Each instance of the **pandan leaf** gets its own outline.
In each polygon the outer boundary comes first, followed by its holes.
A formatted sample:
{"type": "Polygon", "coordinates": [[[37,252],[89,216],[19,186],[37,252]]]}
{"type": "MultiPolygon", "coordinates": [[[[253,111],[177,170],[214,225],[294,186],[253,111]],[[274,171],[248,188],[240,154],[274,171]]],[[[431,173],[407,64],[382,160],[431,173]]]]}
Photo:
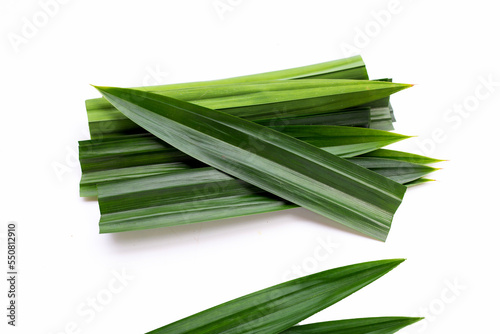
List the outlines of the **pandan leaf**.
{"type": "MultiPolygon", "coordinates": [[[[190,102],[209,108],[216,109],[235,116],[258,122],[283,122],[289,119],[307,116],[329,114],[335,111],[345,112],[345,108],[353,108],[363,104],[362,108],[371,108],[372,104],[381,105],[381,100],[402,89],[401,85],[386,82],[362,80],[328,79],[306,79],[300,80],[264,81],[266,82],[195,87],[183,89],[171,89],[164,91],[155,91],[155,93],[190,102]]],[[[88,100],[86,105],[89,122],[89,126],[92,138],[100,138],[123,134],[132,134],[142,131],[138,127],[117,110],[109,107],[102,108],[88,100]]]]}
{"type": "Polygon", "coordinates": [[[405,260],[399,259],[368,262],[332,269],[293,280],[258,291],[214,307],[157,329],[148,333],[153,334],[181,334],[185,333],[208,334],[271,334],[280,333],[321,310],[334,304],[381,277],[405,260]]]}
{"type": "MultiPolygon", "coordinates": [[[[100,233],[120,232],[195,223],[282,210],[297,207],[293,204],[240,180],[234,178],[211,167],[195,168],[186,165],[184,170],[160,172],[153,176],[143,176],[139,172],[134,179],[122,179],[112,182],[97,183],[97,191],[93,194],[98,196],[99,206],[101,211],[100,228],[100,233]]],[[[412,180],[417,176],[426,173],[420,171],[411,163],[394,160],[394,166],[384,162],[383,167],[373,171],[382,171],[386,177],[399,181],[412,180]]],[[[369,165],[369,160],[375,160],[372,166],[380,166],[380,158],[363,158],[363,163],[369,165]]],[[[411,181],[411,185],[415,185],[417,181],[411,181]]],[[[422,166],[434,171],[432,167],[422,166]]],[[[358,158],[347,158],[352,161],[358,158]]]]}
{"type": "MultiPolygon", "coordinates": [[[[137,87],[136,89],[154,92],[208,86],[234,84],[245,84],[256,82],[274,80],[309,79],[340,79],[369,80],[364,62],[360,56],[355,56],[347,58],[311,65],[289,69],[224,79],[208,81],[141,87],[137,87]]],[[[115,133],[123,133],[137,130],[137,127],[127,119],[123,119],[121,114],[113,112],[115,108],[104,98],[86,100],[87,108],[90,116],[89,123],[90,128],[93,138],[97,138],[115,133]],[[102,122],[91,121],[92,113],[96,110],[100,110],[112,117],[102,122]]]]}
{"type": "MultiPolygon", "coordinates": [[[[192,157],[266,191],[338,222],[376,239],[385,240],[394,214],[402,200],[406,187],[398,183],[299,140],[268,128],[221,112],[183,101],[152,93],[129,89],[106,87],[96,87],[118,110],[149,132],[192,157]]],[[[390,83],[397,91],[410,86],[390,83]]],[[[372,84],[390,84],[382,82],[373,82],[372,84]]]]}
{"type": "Polygon", "coordinates": [[[392,334],[423,319],[424,318],[396,317],[379,317],[375,318],[366,318],[342,320],[318,323],[291,327],[291,328],[281,333],[284,334],[392,334]]]}
{"type": "MultiPolygon", "coordinates": [[[[81,141],[79,145],[79,157],[82,170],[82,179],[80,183],[80,196],[96,196],[95,184],[108,181],[129,178],[133,176],[146,176],[168,171],[201,166],[199,162],[161,140],[151,135],[129,135],[110,139],[81,141]]],[[[273,126],[272,129],[285,133],[322,148],[327,151],[342,157],[348,157],[358,155],[404,139],[409,137],[394,133],[369,129],[335,126],[291,126],[273,126]]]]}
{"type": "Polygon", "coordinates": [[[433,179],[424,178],[420,178],[405,184],[407,187],[411,187],[426,183],[436,181],[433,179]]]}
{"type": "Polygon", "coordinates": [[[381,175],[383,175],[397,182],[404,184],[415,180],[439,169],[428,166],[395,159],[388,158],[366,157],[353,157],[348,160],[373,171],[381,175]]]}
{"type": "Polygon", "coordinates": [[[407,161],[408,162],[420,164],[430,164],[444,161],[446,160],[441,160],[427,157],[421,155],[404,152],[392,150],[384,149],[379,150],[364,154],[363,156],[366,157],[389,158],[395,160],[407,161]]]}

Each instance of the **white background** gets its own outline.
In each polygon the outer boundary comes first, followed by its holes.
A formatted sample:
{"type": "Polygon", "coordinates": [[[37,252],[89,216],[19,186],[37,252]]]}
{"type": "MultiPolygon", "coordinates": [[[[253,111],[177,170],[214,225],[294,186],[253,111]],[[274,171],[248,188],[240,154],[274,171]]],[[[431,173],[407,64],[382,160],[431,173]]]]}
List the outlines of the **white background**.
{"type": "Polygon", "coordinates": [[[499,225],[498,134],[500,95],[500,60],[498,11],[493,1],[297,1],[226,0],[172,1],[65,1],[51,7],[52,15],[46,22],[42,2],[2,0],[1,5],[1,168],[1,268],[5,268],[5,231],[8,220],[19,223],[19,293],[18,328],[6,326],[6,280],[0,283],[1,333],[143,333],[217,304],[297,276],[289,271],[297,268],[305,274],[362,261],[403,257],[409,259],[388,275],[341,302],[306,320],[310,322],[347,318],[390,315],[427,316],[426,320],[402,333],[498,333],[499,293],[498,284],[499,225]],[[126,86],[214,79],[318,63],[348,56],[354,47],[363,55],[371,78],[392,77],[396,81],[418,85],[393,97],[397,132],[420,136],[394,147],[449,160],[433,176],[437,182],[409,190],[395,220],[386,244],[350,232],[304,209],[179,227],[112,235],[98,235],[99,210],[96,202],[78,198],[80,170],[75,156],[78,140],[88,139],[84,101],[99,95],[88,84],[126,86]],[[117,271],[130,276],[116,294],[107,292],[117,271]],[[110,296],[94,315],[88,303],[95,297],[110,296]],[[37,24],[36,30],[23,36],[23,28],[28,22],[37,24]],[[314,254],[327,243],[330,251],[319,258],[314,254]],[[227,10],[219,13],[214,6],[223,4],[227,10]],[[392,10],[390,16],[380,14],[392,10]]]}

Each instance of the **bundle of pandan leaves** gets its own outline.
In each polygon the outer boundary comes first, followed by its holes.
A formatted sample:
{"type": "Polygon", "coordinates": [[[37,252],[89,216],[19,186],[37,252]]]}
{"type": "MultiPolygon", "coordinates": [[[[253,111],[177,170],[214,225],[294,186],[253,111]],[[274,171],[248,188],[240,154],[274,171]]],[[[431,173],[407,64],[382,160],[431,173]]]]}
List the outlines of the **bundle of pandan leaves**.
{"type": "MultiPolygon", "coordinates": [[[[395,118],[389,99],[392,94],[412,86],[407,84],[393,83],[391,79],[369,80],[363,60],[358,56],[305,67],[214,81],[134,88],[95,87],[104,97],[86,101],[91,140],[80,141],[79,154],[82,170],[80,196],[97,197],[101,214],[99,225],[101,233],[121,232],[187,224],[302,207],[322,215],[374,239],[386,241],[394,215],[401,203],[407,188],[431,181],[425,176],[436,169],[430,165],[440,160],[405,152],[390,150],[383,147],[410,137],[391,132],[395,118]]],[[[396,259],[362,263],[329,270],[290,281],[241,297],[157,329],[150,333],[245,334],[327,334],[391,334],[421,319],[404,317],[385,317],[342,320],[297,326],[299,322],[346,297],[384,275],[404,260],[396,259]]]]}
{"type": "Polygon", "coordinates": [[[395,213],[408,187],[431,181],[424,176],[436,169],[428,165],[440,160],[409,153],[386,149],[382,147],[409,137],[388,131],[393,129],[394,113],[389,101],[390,95],[412,85],[392,83],[390,79],[369,80],[363,60],[358,56],[310,66],[221,80],[126,89],[106,87],[96,87],[104,97],[86,101],[91,140],[81,141],[79,147],[82,176],[80,188],[81,197],[97,196],[101,213],[100,233],[127,231],[186,224],[301,207],[308,209],[378,240],[386,240],[395,213]]]}

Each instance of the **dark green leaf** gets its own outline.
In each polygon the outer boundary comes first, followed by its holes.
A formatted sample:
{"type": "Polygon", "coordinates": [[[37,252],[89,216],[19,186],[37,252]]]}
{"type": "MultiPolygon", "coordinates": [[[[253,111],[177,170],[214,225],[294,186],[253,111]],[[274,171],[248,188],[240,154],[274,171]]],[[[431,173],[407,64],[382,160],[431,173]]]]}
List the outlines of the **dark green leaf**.
{"type": "MultiPolygon", "coordinates": [[[[282,210],[296,207],[296,205],[265,192],[260,189],[210,167],[200,168],[191,168],[187,165],[185,170],[163,173],[154,176],[142,177],[140,173],[135,180],[126,180],[122,179],[114,182],[98,183],[98,199],[101,212],[100,227],[100,232],[104,233],[128,231],[202,222],[207,221],[282,210]]],[[[394,159],[393,169],[386,162],[381,170],[390,178],[402,180],[415,178],[415,172],[412,164],[394,159]],[[401,164],[410,166],[402,168],[401,164]]],[[[372,165],[380,166],[380,158],[363,158],[365,164],[369,164],[369,159],[376,160],[372,165]]],[[[412,181],[411,185],[415,185],[417,181],[412,181]]]]}
{"type": "Polygon", "coordinates": [[[407,161],[407,162],[419,164],[430,164],[445,161],[443,160],[435,159],[420,155],[404,152],[392,150],[384,149],[379,150],[364,154],[363,156],[367,157],[388,158],[395,160],[407,161]]]}
{"type": "Polygon", "coordinates": [[[281,333],[284,334],[392,334],[423,319],[424,318],[394,317],[380,317],[376,318],[366,318],[343,320],[333,321],[292,327],[289,329],[281,333]]]}
{"type": "Polygon", "coordinates": [[[280,333],[321,310],[336,303],[379,278],[400,264],[402,259],[368,262],[329,270],[290,281],[256,292],[225,303],[149,332],[151,334],[182,334],[186,333],[207,334],[271,334],[280,333]]]}
{"type": "MultiPolygon", "coordinates": [[[[200,167],[202,164],[159,139],[151,135],[129,135],[110,139],[81,141],[79,147],[79,157],[82,170],[82,179],[80,183],[80,196],[96,196],[95,183],[129,178],[134,174],[138,176],[143,176],[192,167],[200,167]]],[[[408,137],[393,133],[369,129],[334,126],[276,126],[271,128],[295,137],[319,147],[339,156],[348,157],[371,151],[408,137]]]]}
{"type": "MultiPolygon", "coordinates": [[[[102,94],[116,107],[129,118],[149,132],[194,158],[298,205],[316,212],[354,229],[380,240],[386,239],[394,213],[401,203],[406,187],[311,145],[260,125],[223,113],[186,102],[151,93],[122,88],[98,87],[102,94]]],[[[392,84],[395,89],[404,89],[410,85],[392,84]]],[[[382,82],[372,82],[372,84],[389,84],[382,82]]]]}
{"type": "Polygon", "coordinates": [[[388,158],[366,157],[355,157],[348,160],[352,162],[369,169],[381,175],[383,175],[397,182],[404,184],[413,181],[439,169],[420,164],[412,163],[406,161],[388,158]]]}

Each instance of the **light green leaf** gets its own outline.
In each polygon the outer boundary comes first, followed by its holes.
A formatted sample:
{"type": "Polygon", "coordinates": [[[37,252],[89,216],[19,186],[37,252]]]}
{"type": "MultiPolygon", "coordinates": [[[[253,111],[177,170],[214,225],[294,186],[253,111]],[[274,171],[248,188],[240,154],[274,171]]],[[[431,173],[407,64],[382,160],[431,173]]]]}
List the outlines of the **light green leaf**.
{"type": "MultiPolygon", "coordinates": [[[[380,100],[402,89],[401,85],[388,82],[361,80],[329,79],[306,79],[300,80],[265,81],[265,82],[196,87],[183,89],[171,89],[164,91],[156,91],[155,93],[190,102],[209,108],[216,109],[235,116],[258,122],[284,122],[289,119],[314,115],[330,114],[334,112],[363,105],[362,108],[371,108],[373,104],[380,105],[380,100]]],[[[92,138],[141,132],[141,130],[116,109],[108,107],[100,108],[87,101],[87,111],[89,122],[89,126],[92,138]]]]}
{"type": "MultiPolygon", "coordinates": [[[[141,87],[136,87],[135,89],[153,92],[164,91],[171,89],[182,89],[205,86],[236,84],[275,80],[310,79],[340,79],[369,80],[365,65],[360,55],[355,56],[316,64],[281,70],[216,80],[173,84],[141,87]]],[[[112,107],[108,101],[102,98],[93,99],[92,104],[99,108],[112,107]]]]}

